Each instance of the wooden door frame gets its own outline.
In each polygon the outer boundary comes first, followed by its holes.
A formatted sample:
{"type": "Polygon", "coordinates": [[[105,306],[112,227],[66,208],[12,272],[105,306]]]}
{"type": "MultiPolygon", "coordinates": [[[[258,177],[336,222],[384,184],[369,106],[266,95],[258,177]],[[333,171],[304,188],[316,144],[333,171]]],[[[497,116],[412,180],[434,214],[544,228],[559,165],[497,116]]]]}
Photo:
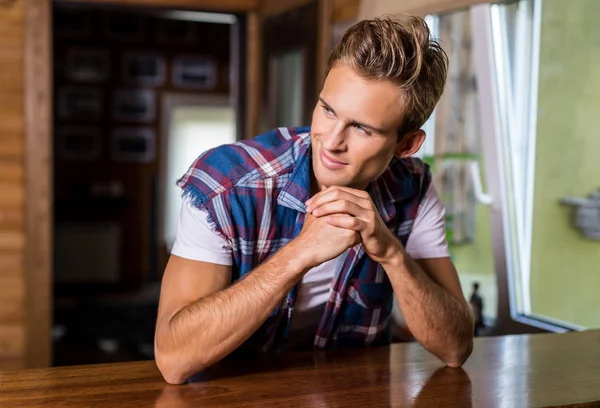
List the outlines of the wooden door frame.
{"type": "MultiPolygon", "coordinates": [[[[52,124],[53,89],[52,72],[52,0],[23,0],[26,8],[24,19],[24,97],[25,119],[24,141],[26,203],[24,208],[26,224],[25,273],[25,314],[24,367],[46,367],[52,364],[52,331],[53,221],[53,147],[52,124]]],[[[242,13],[247,15],[246,89],[245,98],[246,131],[248,135],[256,135],[259,94],[257,87],[260,31],[258,12],[259,0],[78,0],[78,3],[157,7],[172,9],[179,8],[242,13]]]]}

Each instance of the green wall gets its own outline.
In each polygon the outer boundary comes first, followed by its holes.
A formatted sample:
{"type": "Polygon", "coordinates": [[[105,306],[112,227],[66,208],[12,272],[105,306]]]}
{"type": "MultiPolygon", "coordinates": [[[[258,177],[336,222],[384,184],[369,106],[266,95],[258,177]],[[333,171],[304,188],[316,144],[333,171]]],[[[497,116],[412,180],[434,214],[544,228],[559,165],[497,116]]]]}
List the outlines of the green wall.
{"type": "Polygon", "coordinates": [[[572,209],[558,203],[563,196],[585,197],[593,190],[600,187],[600,0],[544,0],[542,7],[542,22],[535,174],[534,203],[534,220],[532,242],[531,303],[533,313],[591,328],[600,328],[600,241],[584,240],[572,225],[572,209]]]}

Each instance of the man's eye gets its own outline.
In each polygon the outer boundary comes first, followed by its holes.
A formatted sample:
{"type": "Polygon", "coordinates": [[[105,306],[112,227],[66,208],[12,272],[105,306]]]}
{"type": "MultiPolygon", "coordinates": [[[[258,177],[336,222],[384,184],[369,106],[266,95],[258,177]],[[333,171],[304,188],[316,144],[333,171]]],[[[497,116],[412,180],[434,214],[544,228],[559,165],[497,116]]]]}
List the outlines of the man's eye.
{"type": "Polygon", "coordinates": [[[322,105],[322,106],[324,110],[327,115],[333,115],[333,111],[328,107],[324,105],[322,105]]]}
{"type": "Polygon", "coordinates": [[[370,133],[367,129],[360,125],[354,125],[357,131],[362,134],[369,135],[370,135],[370,133]]]}

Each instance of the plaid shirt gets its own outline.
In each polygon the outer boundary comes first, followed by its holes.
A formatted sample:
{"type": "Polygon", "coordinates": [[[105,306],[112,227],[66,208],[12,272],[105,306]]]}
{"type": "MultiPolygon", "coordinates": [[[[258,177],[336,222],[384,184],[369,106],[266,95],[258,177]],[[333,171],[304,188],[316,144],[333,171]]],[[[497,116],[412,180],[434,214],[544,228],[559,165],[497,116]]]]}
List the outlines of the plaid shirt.
{"type": "MultiPolygon", "coordinates": [[[[215,231],[232,245],[232,283],[246,275],[297,236],[302,228],[305,215],[305,201],[310,198],[311,161],[310,128],[279,128],[252,139],[218,147],[202,154],[178,182],[185,196],[198,208],[207,211],[209,222],[215,231]]],[[[391,336],[390,323],[394,292],[382,266],[369,258],[360,244],[344,252],[338,263],[327,303],[314,340],[315,348],[388,344],[391,336]]],[[[428,166],[418,159],[393,159],[384,174],[366,188],[385,222],[405,246],[416,217],[418,206],[428,188],[431,178],[428,166]]],[[[277,349],[284,344],[289,332],[297,291],[295,287],[245,345],[266,351],[277,349]]]]}

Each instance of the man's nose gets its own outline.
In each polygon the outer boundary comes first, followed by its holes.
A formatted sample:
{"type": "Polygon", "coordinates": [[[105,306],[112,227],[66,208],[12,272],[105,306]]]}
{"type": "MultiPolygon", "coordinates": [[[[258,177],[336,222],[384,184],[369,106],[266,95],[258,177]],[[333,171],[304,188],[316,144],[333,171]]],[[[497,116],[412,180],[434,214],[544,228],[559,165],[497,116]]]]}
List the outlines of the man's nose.
{"type": "Polygon", "coordinates": [[[337,123],[322,139],[323,143],[323,147],[327,150],[331,151],[335,151],[344,150],[346,143],[345,132],[345,128],[342,123],[337,123]]]}

